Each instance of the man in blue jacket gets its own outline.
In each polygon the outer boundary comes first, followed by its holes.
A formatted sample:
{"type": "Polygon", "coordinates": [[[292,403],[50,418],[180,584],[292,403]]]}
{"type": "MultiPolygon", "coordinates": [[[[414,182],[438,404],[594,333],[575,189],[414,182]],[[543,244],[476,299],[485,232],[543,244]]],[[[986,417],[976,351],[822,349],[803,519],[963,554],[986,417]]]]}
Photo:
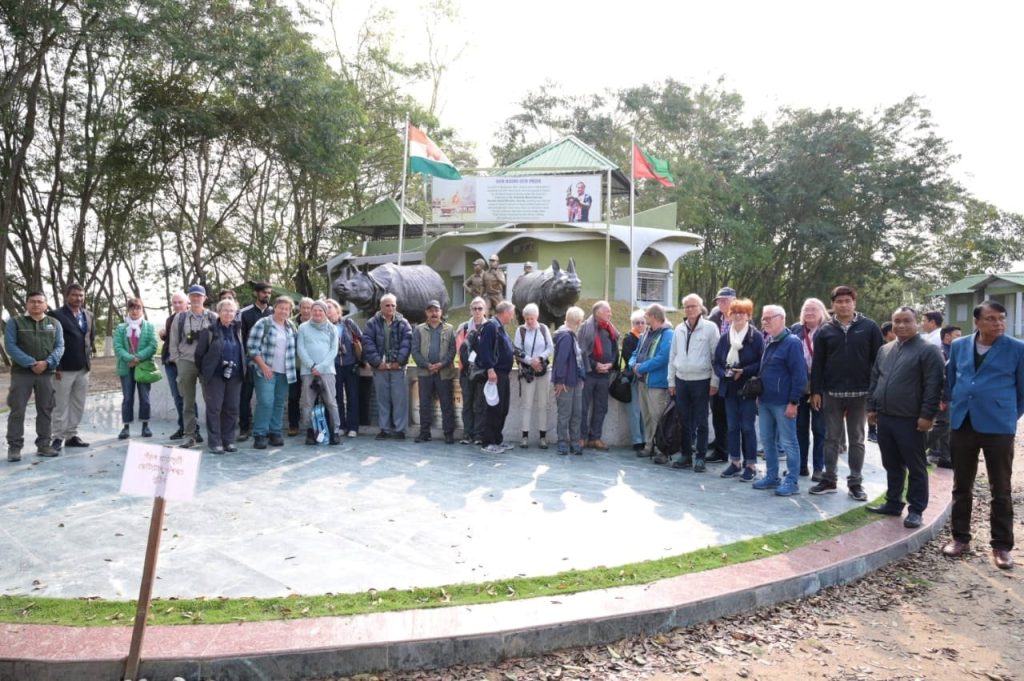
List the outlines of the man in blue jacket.
{"type": "Polygon", "coordinates": [[[380,311],[367,321],[363,334],[363,357],[373,370],[373,381],[377,401],[380,430],[375,439],[382,440],[390,438],[404,440],[408,417],[408,388],[405,376],[405,367],[410,356],[412,330],[410,324],[397,310],[397,298],[389,292],[380,298],[380,311]]]}
{"type": "Polygon", "coordinates": [[[765,447],[766,475],[753,483],[753,489],[772,490],[779,496],[791,496],[799,493],[798,478],[800,467],[800,454],[796,425],[799,403],[807,381],[807,370],[802,343],[787,327],[784,309],[777,305],[765,305],[762,311],[762,330],[769,339],[762,356],[760,371],[763,391],[759,399],[761,439],[765,447]],[[779,448],[785,453],[787,469],[785,480],[779,478],[779,448]]]}
{"type": "Polygon", "coordinates": [[[664,307],[655,303],[647,307],[645,314],[647,329],[629,361],[629,368],[633,370],[636,380],[640,382],[638,393],[641,400],[641,411],[644,421],[644,432],[651,442],[651,449],[654,463],[667,464],[674,452],[658,452],[655,456],[655,435],[659,419],[664,412],[668,401],[669,358],[674,334],[671,324],[666,321],[664,307]]]}
{"type": "Polygon", "coordinates": [[[477,354],[475,360],[479,367],[487,371],[487,383],[496,386],[498,397],[496,404],[487,403],[484,420],[482,452],[496,454],[512,449],[513,445],[503,442],[503,431],[510,404],[510,384],[509,375],[513,366],[513,345],[504,328],[513,321],[515,306],[507,301],[501,301],[496,305],[493,319],[483,325],[480,330],[475,349],[477,354]]]}
{"type": "Polygon", "coordinates": [[[996,301],[986,300],[973,309],[975,333],[952,342],[947,368],[947,393],[950,397],[950,445],[954,470],[953,503],[951,520],[953,540],[942,548],[944,555],[951,557],[961,556],[969,550],[974,481],[977,473],[979,450],[984,453],[991,494],[990,514],[992,551],[995,565],[1002,569],[1012,569],[1013,559],[1010,553],[1014,545],[1011,484],[1014,441],[1018,421],[1024,413],[1024,343],[1006,335],[1006,308],[996,301]]]}

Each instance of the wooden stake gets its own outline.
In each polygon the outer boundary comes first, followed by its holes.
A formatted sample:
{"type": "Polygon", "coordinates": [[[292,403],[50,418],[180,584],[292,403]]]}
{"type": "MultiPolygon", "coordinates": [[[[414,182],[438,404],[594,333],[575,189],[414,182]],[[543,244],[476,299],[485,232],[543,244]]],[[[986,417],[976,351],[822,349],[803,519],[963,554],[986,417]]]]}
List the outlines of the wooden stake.
{"type": "Polygon", "coordinates": [[[126,660],[124,679],[133,681],[137,678],[140,662],[140,657],[145,631],[147,616],[149,610],[163,523],[165,506],[165,499],[159,496],[154,498],[149,535],[147,545],[135,620],[129,654],[126,660]]]}

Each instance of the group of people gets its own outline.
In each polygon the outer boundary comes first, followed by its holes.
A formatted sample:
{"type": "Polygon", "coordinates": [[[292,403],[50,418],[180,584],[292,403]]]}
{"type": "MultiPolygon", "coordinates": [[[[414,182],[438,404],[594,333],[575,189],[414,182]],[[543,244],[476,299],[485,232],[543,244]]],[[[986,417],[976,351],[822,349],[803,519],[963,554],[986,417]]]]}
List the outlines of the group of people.
{"type": "MultiPolygon", "coordinates": [[[[954,469],[953,540],[942,551],[956,557],[969,550],[971,510],[979,450],[984,452],[992,494],[992,544],[996,565],[1011,567],[1013,541],[1010,481],[1016,424],[1024,412],[1024,343],[1006,335],[1006,309],[988,299],[974,308],[975,334],[961,339],[957,326],[942,327],[942,314],[899,307],[882,327],[856,310],[857,292],[848,285],[832,289],[829,308],[815,297],[804,301],[798,322],[788,325],[784,307],[765,304],[756,327],[753,302],[722,287],[710,315],[696,293],[682,297],[683,322],[673,328],[660,304],[633,312],[629,332],[619,335],[606,300],[595,303],[588,318],[574,305],[555,332],[539,322],[538,306],[529,303],[510,337],[515,305],[478,296],[470,302],[470,318],[456,327],[446,321],[439,300],[428,301],[424,321],[414,327],[399,312],[396,296],[386,293],[362,331],[336,301],[303,299],[293,320],[294,301],[286,295],[272,301],[272,286],[258,283],[252,304],[240,309],[232,291],[221,291],[212,311],[203,285],[172,295],[172,312],[159,332],[145,317],[142,300],[131,298],[112,339],[123,394],[120,439],[130,438],[137,396],[141,438],[151,437],[149,383],[138,371],[157,354],[158,338],[163,339],[162,359],[178,415],[178,429],[171,437],[189,448],[203,442],[196,411],[197,389],[203,389],[208,450],[217,454],[233,452],[252,435],[254,449],[283,445],[286,411],[290,436],[305,430],[307,444],[336,444],[359,433],[359,366],[372,370],[381,439],[405,440],[409,413],[406,365],[414,360],[419,394],[419,442],[430,442],[434,400],[440,407],[444,443],[456,443],[454,380],[459,379],[463,403],[461,441],[494,455],[516,446],[502,438],[511,400],[511,374],[517,363],[522,412],[520,447],[527,448],[536,427],[538,447],[548,449],[549,399],[554,395],[558,454],[608,450],[603,435],[613,374],[621,370],[630,383],[629,430],[636,454],[676,468],[704,472],[712,462],[728,463],[719,476],[752,482],[752,487],[786,497],[799,493],[799,477],[811,477],[810,495],[836,493],[839,457],[845,450],[849,471],[845,484],[851,499],[867,501],[862,479],[866,435],[878,442],[887,476],[886,500],[870,512],[904,517],[905,527],[919,527],[929,499],[927,461],[954,469]],[[660,450],[655,441],[656,429],[671,399],[682,431],[678,452],[660,450]],[[313,430],[314,404],[321,404],[327,427],[313,430]],[[758,434],[765,459],[765,473],[757,472],[758,434]],[[716,436],[710,443],[709,416],[716,436]]],[[[71,284],[61,307],[50,311],[44,294],[35,290],[26,296],[26,312],[7,321],[4,340],[13,365],[8,403],[8,461],[21,460],[26,404],[35,395],[38,456],[57,457],[63,447],[89,447],[78,434],[97,332],[81,286],[71,284]]]]}

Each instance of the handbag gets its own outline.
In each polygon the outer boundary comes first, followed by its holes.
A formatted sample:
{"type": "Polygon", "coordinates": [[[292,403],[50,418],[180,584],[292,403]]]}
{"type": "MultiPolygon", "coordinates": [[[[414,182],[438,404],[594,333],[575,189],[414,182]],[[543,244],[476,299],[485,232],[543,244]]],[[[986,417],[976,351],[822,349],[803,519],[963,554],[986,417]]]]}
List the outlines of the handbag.
{"type": "Polygon", "coordinates": [[[764,390],[763,383],[760,376],[753,376],[748,379],[740,389],[740,397],[747,399],[755,398],[763,394],[764,390]]]}
{"type": "Polygon", "coordinates": [[[631,388],[631,379],[623,372],[616,369],[611,372],[608,391],[610,396],[622,403],[630,403],[632,391],[631,388]]]}
{"type": "Polygon", "coordinates": [[[135,381],[139,383],[150,384],[160,381],[163,377],[161,372],[154,360],[152,358],[142,361],[135,366],[133,372],[135,381]]]}

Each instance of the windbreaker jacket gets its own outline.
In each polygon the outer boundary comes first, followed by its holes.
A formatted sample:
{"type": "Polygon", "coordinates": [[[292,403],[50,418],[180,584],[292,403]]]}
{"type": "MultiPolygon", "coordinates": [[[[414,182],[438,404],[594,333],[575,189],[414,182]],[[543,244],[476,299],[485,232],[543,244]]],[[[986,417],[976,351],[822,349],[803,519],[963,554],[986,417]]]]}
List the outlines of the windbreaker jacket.
{"type": "Polygon", "coordinates": [[[648,388],[655,389],[668,389],[668,371],[669,357],[674,334],[671,325],[666,324],[656,331],[649,330],[643,334],[637,347],[629,361],[629,366],[637,375],[638,380],[642,377],[648,388]],[[654,344],[653,353],[650,348],[654,344]]]}
{"type": "MultiPolygon", "coordinates": [[[[362,337],[363,347],[363,359],[375,370],[385,359],[385,332],[387,328],[382,315],[379,311],[368,320],[364,328],[362,337]]],[[[390,328],[390,345],[394,359],[399,365],[404,367],[408,362],[411,351],[411,343],[412,329],[408,321],[400,313],[395,312],[390,328]]]]}
{"type": "Polygon", "coordinates": [[[867,401],[867,411],[881,413],[893,417],[934,419],[938,413],[944,380],[944,365],[941,350],[920,336],[914,336],[901,345],[896,340],[882,346],[872,369],[870,389],[867,401]]]}
{"type": "Polygon", "coordinates": [[[861,392],[866,394],[869,390],[871,370],[883,341],[881,332],[876,322],[855,311],[853,320],[845,330],[834,316],[824,324],[814,339],[814,357],[811,374],[811,393],[818,394],[861,392]]]}
{"type": "Polygon", "coordinates": [[[770,339],[763,352],[760,369],[760,375],[764,389],[759,399],[765,404],[774,405],[797,404],[804,392],[807,380],[807,368],[800,339],[786,328],[779,336],[770,339]]]}
{"type": "Polygon", "coordinates": [[[691,333],[685,321],[675,327],[670,351],[668,380],[670,385],[674,386],[674,379],[689,381],[711,379],[711,387],[719,387],[719,378],[713,371],[714,354],[721,336],[716,325],[707,319],[700,318],[695,329],[691,333]]]}

